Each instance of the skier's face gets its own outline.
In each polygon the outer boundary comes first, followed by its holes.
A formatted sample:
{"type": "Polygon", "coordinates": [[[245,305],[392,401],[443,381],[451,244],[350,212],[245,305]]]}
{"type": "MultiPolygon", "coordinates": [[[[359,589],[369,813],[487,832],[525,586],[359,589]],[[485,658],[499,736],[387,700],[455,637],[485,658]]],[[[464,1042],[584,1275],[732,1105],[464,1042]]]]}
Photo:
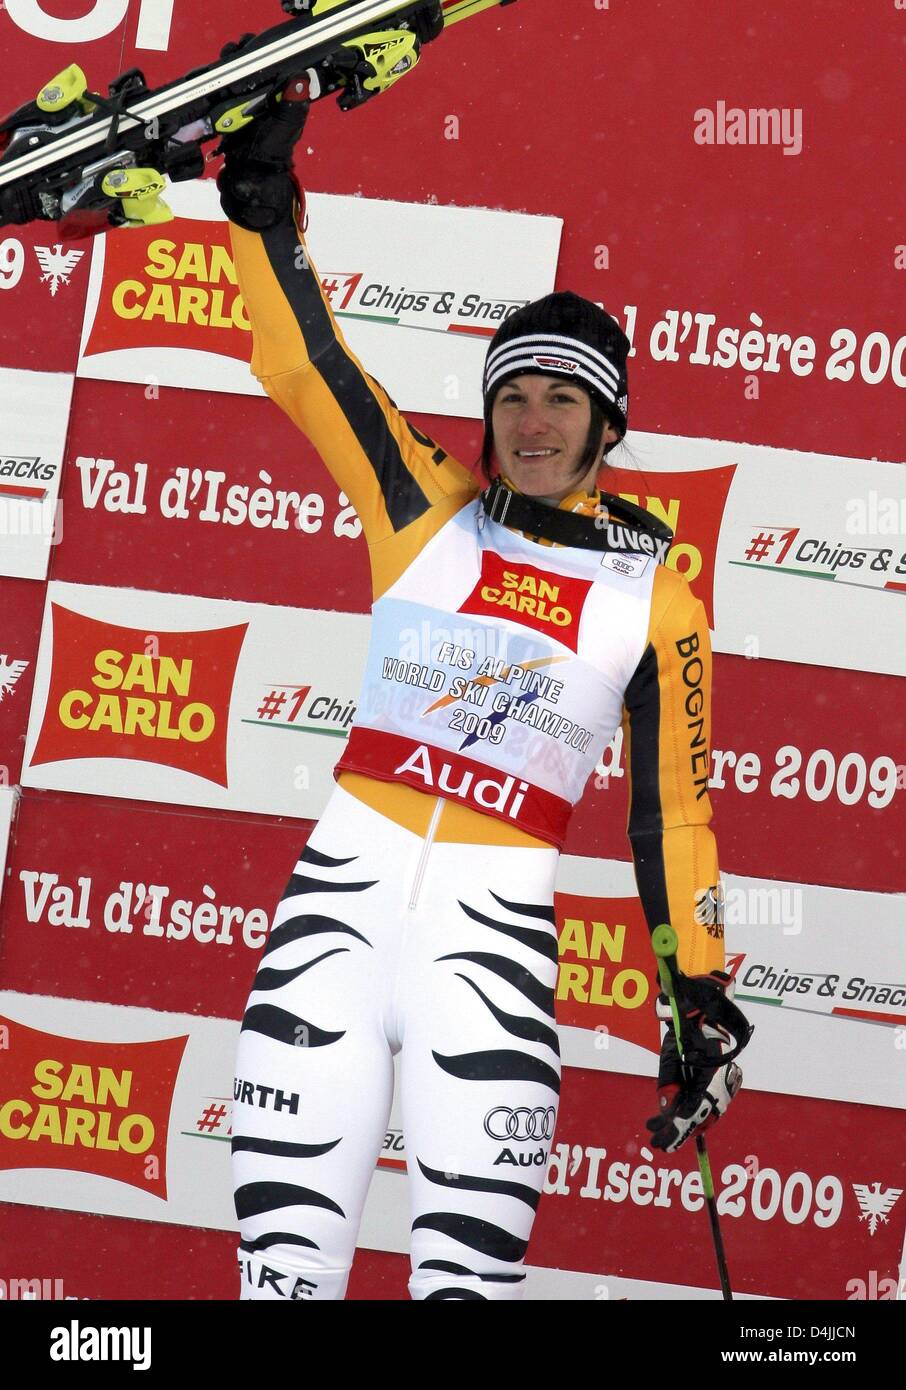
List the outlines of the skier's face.
{"type": "Polygon", "coordinates": [[[501,472],[525,495],[557,502],[576,490],[592,491],[603,455],[603,445],[616,440],[618,435],[611,425],[605,424],[600,453],[586,472],[577,473],[586,446],[591,420],[591,399],[583,388],[559,377],[524,374],[506,383],[495,395],[491,418],[495,450],[501,472]]]}

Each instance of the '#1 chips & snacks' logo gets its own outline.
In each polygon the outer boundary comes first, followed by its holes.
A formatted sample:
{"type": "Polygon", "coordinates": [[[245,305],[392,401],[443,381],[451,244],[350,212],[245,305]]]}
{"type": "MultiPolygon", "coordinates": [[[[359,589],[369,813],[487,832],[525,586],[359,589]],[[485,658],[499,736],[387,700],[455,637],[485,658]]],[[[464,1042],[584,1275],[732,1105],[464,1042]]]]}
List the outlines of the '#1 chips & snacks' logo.
{"type": "Polygon", "coordinates": [[[0,1043],[3,1061],[0,1089],[0,1170],[39,1168],[89,1172],[121,1181],[165,1199],[168,1125],[178,1072],[188,1036],[143,1043],[91,1042],[49,1034],[0,1016],[0,1043]]]}
{"type": "Polygon", "coordinates": [[[56,761],[97,757],[139,760],[175,767],[227,787],[226,747],[232,687],[247,624],[208,631],[147,633],[85,617],[52,603],[53,633],[52,669],[41,729],[30,765],[56,761]]]}

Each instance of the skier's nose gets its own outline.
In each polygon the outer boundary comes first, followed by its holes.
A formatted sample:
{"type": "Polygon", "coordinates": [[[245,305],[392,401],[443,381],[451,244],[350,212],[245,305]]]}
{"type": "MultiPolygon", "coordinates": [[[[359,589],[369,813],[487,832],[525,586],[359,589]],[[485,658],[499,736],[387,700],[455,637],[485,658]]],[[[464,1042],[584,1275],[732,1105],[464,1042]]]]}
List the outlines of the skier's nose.
{"type": "Polygon", "coordinates": [[[538,404],[528,401],[523,404],[518,413],[517,420],[517,431],[521,436],[534,437],[546,433],[548,426],[548,422],[545,410],[538,404]]]}

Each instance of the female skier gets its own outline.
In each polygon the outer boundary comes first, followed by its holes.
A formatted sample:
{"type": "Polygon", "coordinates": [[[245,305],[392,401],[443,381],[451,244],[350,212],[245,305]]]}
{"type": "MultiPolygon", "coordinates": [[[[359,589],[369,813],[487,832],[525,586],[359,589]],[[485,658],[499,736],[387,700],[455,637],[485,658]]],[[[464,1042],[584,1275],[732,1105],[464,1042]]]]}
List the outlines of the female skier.
{"type": "Polygon", "coordinates": [[[233,1161],[244,1299],[343,1299],[366,1195],[389,1117],[397,1052],[412,1208],[410,1295],[415,1299],[517,1299],[524,1289],[524,1257],[543,1183],[557,1110],[561,1069],[554,1015],[557,939],[552,903],[558,855],[572,807],[622,720],[631,797],[628,831],[648,928],[670,921],[680,935],[679,966],[696,980],[684,1022],[685,1070],[668,1027],[658,1077],[660,1113],[649,1122],[651,1144],[670,1152],[723,1113],[742,1080],[733,1058],[751,1032],[732,999],[715,912],[719,878],[708,793],[711,663],[707,617],[683,578],[663,564],[671,534],[646,514],[596,489],[601,462],[626,432],[628,340],[610,315],[574,294],[554,294],[511,315],[490,345],[484,377],[486,475],[499,474],[488,488],[406,420],[346,347],[305,249],[302,195],[291,173],[292,148],[308,114],[307,84],[300,78],[254,124],[226,140],[219,184],[254,337],[252,371],[309,438],[359,514],[369,549],[374,591],[372,636],[360,703],[329,804],[306,845],[276,912],[242,1025],[235,1088],[233,1161]],[[432,634],[413,656],[412,634],[432,634]]]}

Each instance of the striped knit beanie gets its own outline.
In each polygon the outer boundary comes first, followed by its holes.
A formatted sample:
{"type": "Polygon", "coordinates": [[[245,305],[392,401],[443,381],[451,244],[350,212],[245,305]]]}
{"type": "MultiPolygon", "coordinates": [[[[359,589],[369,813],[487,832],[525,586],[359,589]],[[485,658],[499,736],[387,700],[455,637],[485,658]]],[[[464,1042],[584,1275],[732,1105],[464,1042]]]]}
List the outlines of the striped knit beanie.
{"type": "Polygon", "coordinates": [[[486,424],[490,421],[491,409],[498,390],[510,379],[523,374],[562,376],[585,388],[599,403],[622,436],[627,431],[628,403],[627,360],[631,344],[616,320],[603,309],[570,291],[553,293],[520,309],[503,322],[491,342],[486,359],[483,386],[486,424]]]}

